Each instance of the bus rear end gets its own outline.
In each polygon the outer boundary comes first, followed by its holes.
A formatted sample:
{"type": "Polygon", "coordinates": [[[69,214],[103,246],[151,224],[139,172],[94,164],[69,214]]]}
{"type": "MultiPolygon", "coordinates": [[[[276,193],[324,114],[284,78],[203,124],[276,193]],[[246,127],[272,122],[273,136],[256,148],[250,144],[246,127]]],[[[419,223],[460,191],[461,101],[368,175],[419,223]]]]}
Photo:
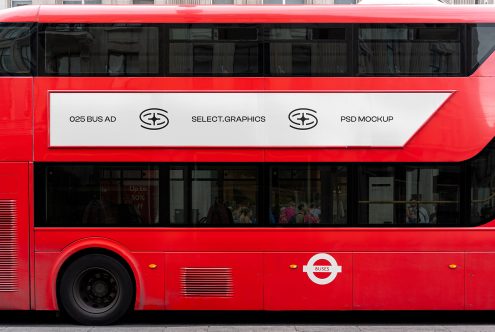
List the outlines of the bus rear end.
{"type": "Polygon", "coordinates": [[[32,179],[30,175],[32,168],[33,146],[33,73],[36,56],[34,52],[37,11],[37,7],[31,7],[18,10],[4,10],[0,15],[0,132],[1,139],[0,148],[0,309],[25,310],[31,308],[30,286],[32,282],[30,264],[32,256],[30,241],[32,228],[30,224],[30,214],[32,210],[29,204],[32,191],[32,179]]]}

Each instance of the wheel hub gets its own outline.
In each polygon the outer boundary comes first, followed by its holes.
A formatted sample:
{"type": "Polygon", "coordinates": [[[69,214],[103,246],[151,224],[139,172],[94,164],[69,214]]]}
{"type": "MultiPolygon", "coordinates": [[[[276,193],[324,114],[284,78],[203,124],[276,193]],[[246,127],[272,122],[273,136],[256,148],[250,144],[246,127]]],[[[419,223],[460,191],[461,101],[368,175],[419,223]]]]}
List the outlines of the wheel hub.
{"type": "Polygon", "coordinates": [[[115,277],[111,272],[101,268],[91,268],[82,272],[74,283],[74,288],[73,290],[74,298],[81,308],[91,313],[100,313],[109,310],[117,301],[119,294],[119,286],[115,277]]]}

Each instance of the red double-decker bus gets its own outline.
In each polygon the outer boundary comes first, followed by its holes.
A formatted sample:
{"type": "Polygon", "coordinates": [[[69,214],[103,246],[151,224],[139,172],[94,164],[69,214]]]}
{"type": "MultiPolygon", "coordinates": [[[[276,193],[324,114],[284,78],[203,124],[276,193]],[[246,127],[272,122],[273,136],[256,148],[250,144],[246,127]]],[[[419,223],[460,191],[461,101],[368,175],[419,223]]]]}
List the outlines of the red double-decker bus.
{"type": "Polygon", "coordinates": [[[495,310],[495,142],[495,8],[455,6],[210,6],[133,7],[119,6],[30,6],[0,11],[0,309],[62,310],[81,324],[103,324],[115,322],[130,310],[495,310]]]}

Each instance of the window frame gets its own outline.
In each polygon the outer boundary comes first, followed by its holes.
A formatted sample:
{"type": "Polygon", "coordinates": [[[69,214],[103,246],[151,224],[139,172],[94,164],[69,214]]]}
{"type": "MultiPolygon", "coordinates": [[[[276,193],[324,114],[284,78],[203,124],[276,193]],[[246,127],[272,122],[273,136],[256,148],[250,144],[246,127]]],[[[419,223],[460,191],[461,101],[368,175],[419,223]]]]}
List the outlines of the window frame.
{"type": "MultiPolygon", "coordinates": [[[[214,163],[210,162],[200,163],[159,163],[155,162],[145,163],[91,163],[90,165],[103,166],[119,166],[123,167],[136,166],[157,166],[160,173],[159,182],[159,200],[158,212],[161,217],[159,223],[150,225],[104,225],[100,226],[88,225],[46,225],[46,179],[43,174],[48,166],[64,166],[68,167],[88,165],[88,163],[59,163],[49,162],[35,163],[34,171],[35,177],[35,227],[93,227],[110,228],[114,227],[145,228],[228,228],[232,229],[259,228],[342,228],[396,228],[400,229],[423,228],[466,228],[479,226],[488,222],[471,223],[470,219],[471,207],[471,161],[476,159],[481,153],[466,161],[458,163],[434,163],[430,162],[420,163],[337,163],[333,162],[323,163],[311,163],[311,165],[320,166],[345,167],[347,175],[347,224],[271,224],[269,215],[271,207],[270,197],[271,193],[270,180],[270,170],[273,166],[282,167],[301,167],[309,163],[214,163]],[[359,181],[358,170],[360,166],[397,167],[409,167],[432,168],[446,166],[459,167],[459,223],[411,224],[359,224],[358,207],[359,194],[358,196],[359,181]],[[220,165],[225,168],[239,166],[251,166],[256,170],[257,178],[256,196],[257,224],[241,224],[223,225],[195,224],[190,223],[180,224],[170,224],[169,171],[171,167],[187,167],[194,170],[194,165],[213,167],[220,165]]],[[[184,197],[190,194],[192,182],[184,176],[184,197]]],[[[191,198],[189,202],[184,200],[185,220],[190,220],[191,198]]],[[[490,144],[495,144],[495,138],[490,144]]]]}
{"type": "Polygon", "coordinates": [[[354,38],[353,28],[354,24],[314,23],[288,23],[281,23],[279,24],[263,24],[261,29],[262,33],[262,41],[264,50],[263,62],[264,60],[264,66],[263,75],[266,77],[352,77],[354,72],[353,42],[354,38]],[[283,39],[269,40],[269,30],[279,28],[296,29],[300,28],[313,29],[338,28],[343,28],[345,31],[345,37],[343,41],[346,45],[346,54],[347,56],[346,71],[342,73],[336,73],[326,74],[318,73],[313,75],[309,74],[275,74],[270,72],[270,45],[274,43],[291,43],[292,45],[318,43],[323,43],[326,39],[297,40],[283,39]]]}
{"type": "Polygon", "coordinates": [[[472,33],[473,29],[479,26],[484,27],[490,27],[495,29],[495,23],[479,23],[477,24],[468,24],[466,28],[466,36],[465,40],[466,40],[465,46],[466,60],[466,67],[468,76],[472,75],[476,71],[495,51],[495,40],[489,51],[479,62],[472,58],[473,52],[473,46],[472,33]]]}
{"type": "Polygon", "coordinates": [[[37,60],[38,76],[49,77],[164,77],[163,67],[163,55],[165,51],[165,47],[166,43],[163,42],[162,37],[164,35],[163,31],[163,24],[156,24],[126,23],[122,24],[104,23],[46,23],[42,24],[38,24],[38,37],[37,60]],[[143,73],[139,74],[133,73],[128,74],[124,73],[113,74],[108,72],[104,73],[61,73],[49,72],[46,70],[47,58],[45,55],[46,51],[46,34],[47,28],[53,28],[61,25],[65,25],[72,29],[79,26],[86,27],[102,28],[119,27],[158,27],[158,65],[157,63],[158,69],[156,73],[143,73]]]}
{"type": "MultiPolygon", "coordinates": [[[[458,227],[469,226],[469,220],[465,218],[464,214],[471,202],[464,199],[466,191],[469,191],[470,186],[466,186],[465,175],[465,163],[440,162],[438,163],[427,162],[423,163],[380,163],[374,162],[372,163],[366,163],[354,164],[356,171],[355,181],[357,185],[355,189],[355,195],[353,198],[354,208],[356,216],[353,220],[353,224],[357,227],[400,228],[431,227],[435,228],[452,227],[458,227]],[[422,169],[435,168],[440,169],[444,167],[454,167],[458,168],[459,174],[458,182],[459,190],[459,198],[458,207],[459,211],[458,216],[459,223],[423,223],[399,224],[395,223],[389,224],[369,224],[359,223],[360,219],[359,213],[359,201],[360,196],[359,189],[360,181],[362,174],[358,172],[359,168],[365,168],[368,167],[392,167],[394,170],[394,175],[397,169],[405,170],[408,168],[422,169]]],[[[395,191],[394,193],[394,200],[389,204],[393,204],[395,210],[395,191]]],[[[396,180],[395,175],[392,179],[396,180]]],[[[407,203],[404,203],[406,208],[407,203]]]]}
{"type": "Polygon", "coordinates": [[[263,24],[243,23],[222,24],[212,23],[199,23],[191,24],[166,24],[162,33],[165,32],[164,40],[166,40],[166,57],[160,57],[164,60],[163,72],[165,77],[264,77],[264,53],[263,32],[263,24]],[[248,40],[217,40],[213,39],[207,40],[195,39],[187,40],[185,39],[181,40],[177,39],[176,42],[179,43],[190,44],[194,45],[195,43],[202,44],[227,43],[234,43],[241,42],[258,44],[258,72],[249,74],[225,73],[227,74],[215,73],[201,73],[195,74],[193,69],[193,73],[175,73],[171,74],[169,62],[170,60],[170,46],[172,42],[170,38],[171,29],[186,28],[192,28],[205,29],[209,28],[214,29],[223,27],[234,28],[252,27],[257,29],[257,39],[252,41],[248,40]]]}
{"type": "MultiPolygon", "coordinates": [[[[467,24],[457,23],[395,23],[391,24],[383,23],[363,23],[354,25],[354,43],[355,51],[352,58],[356,61],[354,69],[354,76],[359,77],[463,77],[471,75],[467,69],[467,55],[470,49],[467,42],[467,24]],[[453,26],[459,27],[459,72],[457,73],[408,73],[361,73],[359,70],[359,62],[360,58],[359,51],[359,47],[360,43],[359,34],[361,28],[373,26],[379,27],[388,25],[399,26],[403,26],[417,28],[431,26],[439,27],[446,26],[446,27],[453,26]]],[[[404,42],[402,41],[394,41],[397,42],[404,42]]],[[[387,40],[384,38],[383,42],[387,40]]]]}
{"type": "Polygon", "coordinates": [[[36,66],[37,58],[37,23],[0,23],[0,28],[12,28],[16,27],[29,29],[29,46],[30,50],[29,55],[30,56],[29,67],[30,67],[28,71],[24,73],[16,73],[12,74],[0,71],[0,77],[29,77],[37,75],[37,64],[36,66]]]}
{"type": "MultiPolygon", "coordinates": [[[[129,74],[93,73],[70,74],[62,73],[48,73],[44,67],[45,59],[45,42],[43,37],[47,27],[57,26],[56,22],[36,24],[39,31],[39,38],[32,46],[39,44],[38,51],[33,59],[37,62],[37,72],[39,76],[82,77],[207,77],[467,77],[473,74],[484,61],[495,52],[495,42],[490,51],[480,63],[473,64],[471,58],[472,48],[470,35],[473,28],[481,24],[451,23],[426,23],[422,24],[398,23],[393,25],[415,26],[458,27],[460,32],[460,55],[460,73],[450,73],[363,73],[359,73],[359,29],[363,26],[387,26],[383,23],[340,23],[336,24],[324,23],[297,24],[287,23],[273,24],[237,23],[233,24],[219,23],[193,23],[189,24],[163,23],[137,24],[143,26],[159,26],[158,73],[129,74]],[[258,63],[259,69],[257,73],[175,73],[171,74],[169,66],[169,29],[188,26],[201,27],[242,27],[246,26],[255,27],[258,31],[258,40],[252,42],[258,44],[258,63]],[[286,74],[270,73],[269,41],[266,37],[266,31],[275,26],[316,28],[333,27],[342,27],[346,29],[347,58],[347,71],[342,73],[286,74]]],[[[82,23],[70,25],[84,25],[93,27],[124,26],[127,24],[118,24],[102,23],[96,24],[82,23]]],[[[318,42],[314,40],[307,40],[305,43],[318,42]]],[[[482,24],[486,26],[495,26],[494,24],[482,24]]],[[[242,41],[232,41],[236,43],[245,43],[242,41]]],[[[299,43],[295,40],[290,43],[299,43]]],[[[130,26],[135,25],[129,22],[130,26]]]]}

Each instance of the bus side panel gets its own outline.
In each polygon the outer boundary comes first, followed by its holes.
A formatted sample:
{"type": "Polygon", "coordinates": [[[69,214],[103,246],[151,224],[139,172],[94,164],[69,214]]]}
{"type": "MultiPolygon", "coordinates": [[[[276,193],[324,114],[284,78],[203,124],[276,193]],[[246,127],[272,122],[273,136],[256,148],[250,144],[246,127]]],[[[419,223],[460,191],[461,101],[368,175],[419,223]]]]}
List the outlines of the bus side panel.
{"type": "Polygon", "coordinates": [[[474,72],[472,76],[477,77],[491,77],[495,76],[495,53],[492,53],[478,69],[474,72]]]}
{"type": "Polygon", "coordinates": [[[265,274],[264,301],[266,310],[352,310],[352,253],[331,252],[331,256],[327,253],[265,253],[265,274]],[[336,262],[326,260],[326,257],[332,257],[336,262]]]}
{"type": "Polygon", "coordinates": [[[29,161],[32,157],[32,142],[33,138],[32,121],[32,92],[33,78],[26,78],[17,77],[15,78],[0,78],[0,95],[1,93],[0,103],[0,161],[29,161]]]}
{"type": "Polygon", "coordinates": [[[464,310],[464,282],[465,278],[464,253],[436,252],[414,252],[394,253],[354,253],[354,285],[353,289],[354,299],[354,308],[360,310],[464,310]]]}
{"type": "Polygon", "coordinates": [[[495,253],[491,252],[487,252],[485,253],[466,253],[466,309],[471,310],[491,310],[495,309],[495,282],[494,278],[495,274],[495,253]]]}
{"type": "Polygon", "coordinates": [[[491,115],[495,109],[492,98],[495,77],[398,77],[392,79],[388,77],[279,77],[261,78],[199,77],[192,78],[156,77],[142,78],[120,77],[36,77],[35,82],[35,127],[34,154],[37,162],[75,161],[152,162],[157,161],[182,162],[338,162],[409,162],[462,161],[474,156],[495,136],[491,115]],[[343,146],[327,148],[304,147],[294,148],[240,148],[214,147],[168,148],[164,147],[146,148],[126,147],[116,148],[109,146],[94,147],[50,148],[49,92],[68,91],[76,93],[95,92],[128,92],[153,91],[162,93],[179,91],[212,93],[213,86],[216,92],[327,92],[368,93],[397,91],[405,93],[422,92],[452,92],[452,96],[438,110],[411,138],[403,148],[377,148],[357,147],[350,149],[343,146]]]}
{"type": "Polygon", "coordinates": [[[227,252],[209,253],[166,253],[166,266],[165,281],[166,289],[165,300],[167,309],[180,310],[263,310],[262,263],[263,257],[261,253],[241,253],[227,252]]]}
{"type": "Polygon", "coordinates": [[[34,278],[35,288],[34,293],[35,305],[34,309],[39,310],[59,310],[56,300],[56,290],[53,285],[56,283],[52,279],[54,272],[54,266],[57,259],[61,254],[57,252],[46,252],[40,253],[36,252],[35,255],[35,280],[34,278]]]}
{"type": "Polygon", "coordinates": [[[29,266],[29,222],[28,199],[28,163],[0,163],[0,309],[17,310],[25,310],[30,309],[29,266]]]}

